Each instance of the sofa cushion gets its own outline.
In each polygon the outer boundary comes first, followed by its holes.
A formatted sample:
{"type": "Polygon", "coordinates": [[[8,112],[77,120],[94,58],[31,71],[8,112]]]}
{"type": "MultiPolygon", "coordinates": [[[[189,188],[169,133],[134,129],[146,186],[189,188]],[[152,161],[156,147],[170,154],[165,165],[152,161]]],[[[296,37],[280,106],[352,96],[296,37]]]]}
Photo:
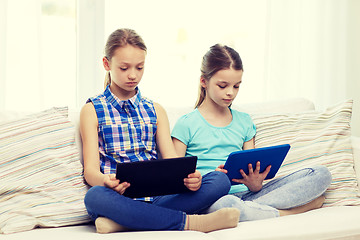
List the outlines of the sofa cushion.
{"type": "Polygon", "coordinates": [[[1,121],[0,126],[0,171],[1,175],[0,194],[0,233],[8,233],[29,230],[37,226],[44,226],[48,227],[70,225],[88,222],[89,220],[83,201],[87,188],[83,180],[82,169],[79,159],[79,152],[75,145],[75,129],[72,123],[67,118],[67,108],[53,108],[48,110],[8,121],[1,121]]]}
{"type": "Polygon", "coordinates": [[[350,124],[352,109],[352,100],[350,100],[329,108],[321,112],[314,111],[295,114],[252,114],[252,117],[257,127],[257,133],[255,137],[255,143],[256,147],[264,147],[273,145],[289,143],[291,148],[284,162],[277,175],[279,177],[290,173],[302,168],[317,165],[326,165],[332,174],[333,180],[325,195],[327,197],[323,206],[350,205],[360,205],[360,201],[358,187],[357,179],[355,174],[351,142],[351,137],[350,124]]]}

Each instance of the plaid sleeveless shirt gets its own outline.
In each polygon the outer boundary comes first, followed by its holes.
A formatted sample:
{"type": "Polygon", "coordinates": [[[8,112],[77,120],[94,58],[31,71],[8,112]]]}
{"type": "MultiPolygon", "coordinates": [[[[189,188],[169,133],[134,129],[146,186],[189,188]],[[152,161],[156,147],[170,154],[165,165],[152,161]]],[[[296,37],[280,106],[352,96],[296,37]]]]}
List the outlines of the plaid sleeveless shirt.
{"type": "Polygon", "coordinates": [[[98,131],[100,162],[100,170],[105,174],[111,174],[116,172],[116,164],[124,162],[146,161],[157,158],[155,133],[157,129],[157,118],[153,102],[141,96],[139,88],[137,94],[133,97],[124,101],[119,100],[110,90],[109,86],[105,89],[104,93],[89,99],[87,102],[92,102],[95,108],[98,120],[98,131]]]}

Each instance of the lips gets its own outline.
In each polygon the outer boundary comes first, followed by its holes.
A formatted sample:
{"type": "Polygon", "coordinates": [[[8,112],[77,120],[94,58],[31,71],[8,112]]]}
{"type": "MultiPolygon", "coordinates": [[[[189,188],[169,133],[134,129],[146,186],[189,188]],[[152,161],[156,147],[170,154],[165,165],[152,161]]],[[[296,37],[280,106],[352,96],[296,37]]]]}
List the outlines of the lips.
{"type": "Polygon", "coordinates": [[[138,84],[137,82],[127,82],[126,85],[130,86],[134,86],[138,84]]]}

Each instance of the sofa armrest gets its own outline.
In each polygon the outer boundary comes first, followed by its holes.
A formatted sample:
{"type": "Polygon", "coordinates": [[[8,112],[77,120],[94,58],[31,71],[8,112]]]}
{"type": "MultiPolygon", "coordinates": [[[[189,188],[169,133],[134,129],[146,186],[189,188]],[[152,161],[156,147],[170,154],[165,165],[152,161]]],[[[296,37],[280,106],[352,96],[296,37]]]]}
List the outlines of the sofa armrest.
{"type": "MultiPolygon", "coordinates": [[[[358,183],[360,183],[360,137],[358,137],[352,136],[351,139],[352,143],[353,153],[354,160],[355,170],[357,177],[358,183]]],[[[359,187],[360,189],[360,184],[359,187]]]]}

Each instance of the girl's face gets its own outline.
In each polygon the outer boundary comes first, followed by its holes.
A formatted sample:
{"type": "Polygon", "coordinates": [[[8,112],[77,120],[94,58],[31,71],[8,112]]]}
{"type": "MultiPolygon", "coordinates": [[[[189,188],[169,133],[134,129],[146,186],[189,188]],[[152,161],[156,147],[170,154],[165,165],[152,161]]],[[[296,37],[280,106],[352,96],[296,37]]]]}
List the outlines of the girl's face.
{"type": "Polygon", "coordinates": [[[239,87],[242,81],[243,70],[225,69],[217,72],[212,76],[209,80],[201,79],[201,85],[205,88],[206,92],[205,100],[213,103],[221,107],[229,107],[232,103],[236,96],[239,90],[239,87]]]}
{"type": "Polygon", "coordinates": [[[110,89],[121,92],[125,95],[135,93],[135,89],[139,83],[142,77],[144,72],[144,68],[146,52],[140,48],[134,47],[130,45],[126,45],[125,47],[121,47],[116,49],[113,56],[109,61],[105,56],[103,59],[103,64],[106,71],[110,71],[111,81],[110,89]]]}

